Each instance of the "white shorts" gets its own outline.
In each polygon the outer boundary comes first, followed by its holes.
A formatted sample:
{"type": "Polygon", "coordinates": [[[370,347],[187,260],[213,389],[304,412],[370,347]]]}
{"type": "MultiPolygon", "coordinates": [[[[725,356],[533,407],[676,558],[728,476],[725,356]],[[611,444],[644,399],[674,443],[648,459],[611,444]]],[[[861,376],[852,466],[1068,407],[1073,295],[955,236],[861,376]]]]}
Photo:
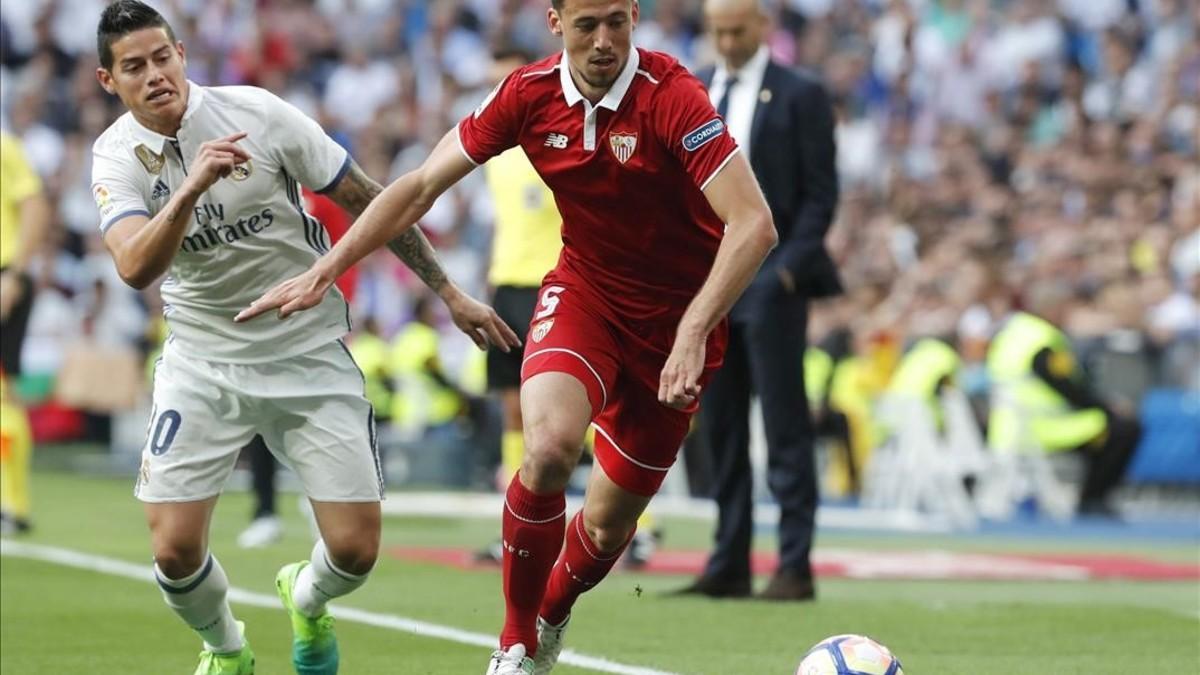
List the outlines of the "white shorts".
{"type": "Polygon", "coordinates": [[[233,469],[240,450],[258,433],[274,455],[297,472],[308,496],[316,501],[363,502],[382,500],[383,480],[376,444],[374,413],[364,394],[364,378],[341,340],[304,354],[267,363],[247,364],[221,363],[189,358],[172,342],[167,344],[154,372],[153,407],[134,495],[143,502],[179,502],[205,499],[220,494],[233,469]]]}

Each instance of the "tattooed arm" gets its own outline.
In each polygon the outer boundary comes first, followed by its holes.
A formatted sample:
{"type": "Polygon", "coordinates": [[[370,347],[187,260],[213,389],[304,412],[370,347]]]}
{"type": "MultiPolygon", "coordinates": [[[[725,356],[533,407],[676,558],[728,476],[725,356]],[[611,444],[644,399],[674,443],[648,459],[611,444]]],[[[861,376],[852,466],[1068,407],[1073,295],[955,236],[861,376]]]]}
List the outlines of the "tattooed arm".
{"type": "Polygon", "coordinates": [[[477,301],[461,291],[445,274],[431,245],[415,224],[441,193],[473,168],[456,147],[450,145],[451,131],[422,169],[406,175],[385,190],[371,179],[355,164],[328,194],[336,203],[357,216],[355,224],[333,249],[306,273],[285,282],[274,288],[237,316],[235,321],[245,321],[275,308],[281,318],[315,305],[340,273],[384,243],[445,302],[455,324],[482,349],[492,344],[505,351],[521,346],[519,338],[491,307],[477,301]]]}
{"type": "MultiPolygon", "coordinates": [[[[387,243],[388,248],[415,273],[432,290],[440,295],[449,283],[432,246],[418,226],[408,228],[387,243]]],[[[362,214],[373,199],[383,191],[383,187],[365,174],[361,168],[351,160],[351,165],[345,176],[326,194],[336,203],[356,218],[362,214]]]]}

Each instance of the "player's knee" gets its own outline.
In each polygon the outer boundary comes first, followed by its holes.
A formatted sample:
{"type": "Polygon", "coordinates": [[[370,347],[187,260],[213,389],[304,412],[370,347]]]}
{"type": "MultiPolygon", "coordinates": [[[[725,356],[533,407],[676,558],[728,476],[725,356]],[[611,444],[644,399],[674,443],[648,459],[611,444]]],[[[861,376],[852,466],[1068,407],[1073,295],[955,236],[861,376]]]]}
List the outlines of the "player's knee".
{"type": "Polygon", "coordinates": [[[521,468],[522,477],[525,483],[537,491],[557,490],[565,487],[577,463],[582,439],[556,429],[549,423],[526,428],[526,449],[521,468]]]}
{"type": "Polygon", "coordinates": [[[161,573],[168,579],[182,579],[191,575],[201,568],[207,557],[207,550],[203,543],[197,542],[155,542],[154,560],[161,573]]]}
{"type": "Polygon", "coordinates": [[[368,573],[373,567],[378,557],[380,541],[378,530],[373,533],[369,532],[356,532],[324,537],[325,546],[331,561],[337,568],[353,575],[360,575],[368,573]]]}
{"type": "Polygon", "coordinates": [[[527,439],[526,452],[522,462],[521,473],[523,482],[537,492],[546,492],[554,490],[564,489],[574,469],[575,459],[574,453],[562,442],[552,439],[541,439],[531,444],[527,439]]]}
{"type": "Polygon", "coordinates": [[[602,555],[612,553],[621,549],[629,539],[634,531],[635,523],[627,524],[608,523],[602,524],[590,524],[585,521],[585,529],[589,538],[602,555]]]}

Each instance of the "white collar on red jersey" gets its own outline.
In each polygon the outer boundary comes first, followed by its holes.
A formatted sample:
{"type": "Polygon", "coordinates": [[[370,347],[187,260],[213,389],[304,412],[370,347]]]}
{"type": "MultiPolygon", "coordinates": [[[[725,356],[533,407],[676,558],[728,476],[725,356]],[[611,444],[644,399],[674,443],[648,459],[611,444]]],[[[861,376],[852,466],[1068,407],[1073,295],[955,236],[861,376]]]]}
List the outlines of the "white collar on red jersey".
{"type": "MultiPolygon", "coordinates": [[[[158,154],[163,154],[163,146],[169,138],[145,127],[131,115],[132,127],[131,132],[135,141],[144,145],[149,149],[158,154]]],[[[199,107],[204,96],[204,88],[188,79],[188,99],[182,119],[186,121],[199,107]]]]}
{"type": "MultiPolygon", "coordinates": [[[[605,95],[596,106],[605,108],[615,112],[629,89],[638,69],[640,61],[639,50],[635,47],[631,47],[629,57],[620,75],[605,95]]],[[[564,49],[559,66],[561,84],[568,107],[572,107],[585,98],[576,86],[570,74],[570,68],[567,54],[564,49]]]]}

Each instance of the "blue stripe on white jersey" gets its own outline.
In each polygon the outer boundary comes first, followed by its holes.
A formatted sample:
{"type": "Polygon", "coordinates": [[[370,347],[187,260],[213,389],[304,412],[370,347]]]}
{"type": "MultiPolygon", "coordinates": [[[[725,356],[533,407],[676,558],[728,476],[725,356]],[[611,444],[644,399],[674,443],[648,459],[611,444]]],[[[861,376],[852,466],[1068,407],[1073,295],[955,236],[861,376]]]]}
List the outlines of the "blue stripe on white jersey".
{"type": "Polygon", "coordinates": [[[328,253],[328,248],[322,245],[320,232],[324,230],[323,226],[305,211],[301,197],[299,183],[285,172],[284,179],[288,200],[301,216],[304,228],[305,240],[313,250],[320,254],[328,253]]]}

